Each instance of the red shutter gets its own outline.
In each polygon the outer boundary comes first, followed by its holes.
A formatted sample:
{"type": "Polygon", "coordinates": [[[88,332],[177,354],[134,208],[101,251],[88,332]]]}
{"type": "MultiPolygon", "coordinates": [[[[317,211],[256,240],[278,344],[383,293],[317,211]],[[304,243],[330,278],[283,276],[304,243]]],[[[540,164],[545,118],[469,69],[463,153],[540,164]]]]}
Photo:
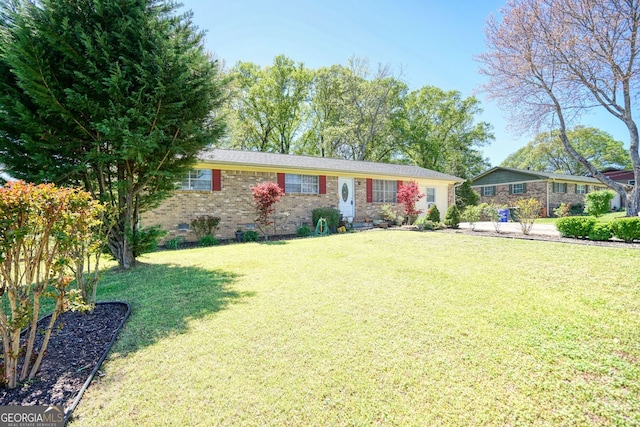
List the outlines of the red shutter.
{"type": "Polygon", "coordinates": [[[403,182],[402,180],[398,180],[397,183],[397,187],[396,202],[398,202],[397,196],[399,192],[401,187],[403,186],[403,182]]]}
{"type": "Polygon", "coordinates": [[[319,178],[319,194],[326,194],[326,176],[322,175],[320,175],[319,178]]]}
{"type": "Polygon", "coordinates": [[[221,170],[217,169],[212,169],[212,191],[221,191],[221,170]]]}
{"type": "Polygon", "coordinates": [[[368,178],[366,180],[366,199],[367,203],[372,203],[373,201],[373,190],[372,179],[368,178]]]}
{"type": "Polygon", "coordinates": [[[277,173],[277,183],[283,192],[285,192],[285,174],[283,173],[277,173]]]}

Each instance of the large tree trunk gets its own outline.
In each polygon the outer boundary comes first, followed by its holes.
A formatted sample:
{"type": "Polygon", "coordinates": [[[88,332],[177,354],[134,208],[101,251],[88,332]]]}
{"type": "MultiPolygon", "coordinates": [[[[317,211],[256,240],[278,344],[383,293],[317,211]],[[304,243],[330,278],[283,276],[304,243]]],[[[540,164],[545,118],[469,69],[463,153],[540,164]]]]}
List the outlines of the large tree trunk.
{"type": "Polygon", "coordinates": [[[121,268],[128,269],[135,265],[135,258],[133,250],[133,245],[129,242],[125,232],[122,230],[120,225],[118,225],[112,229],[108,237],[108,246],[111,253],[118,262],[121,268]]]}
{"type": "Polygon", "coordinates": [[[637,169],[635,174],[636,180],[636,184],[631,190],[627,192],[626,197],[626,212],[627,216],[634,217],[639,215],[640,211],[640,184],[638,180],[638,176],[639,174],[637,169]]]}

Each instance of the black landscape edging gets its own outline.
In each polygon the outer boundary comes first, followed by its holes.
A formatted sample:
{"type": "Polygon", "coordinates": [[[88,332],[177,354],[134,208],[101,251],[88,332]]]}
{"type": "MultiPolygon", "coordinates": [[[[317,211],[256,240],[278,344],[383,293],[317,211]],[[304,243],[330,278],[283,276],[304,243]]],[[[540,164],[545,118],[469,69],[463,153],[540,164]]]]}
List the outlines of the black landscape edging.
{"type": "Polygon", "coordinates": [[[77,406],[84,393],[89,386],[108,354],[115,342],[121,330],[129,316],[131,311],[131,307],[127,302],[119,301],[109,301],[105,302],[96,302],[96,305],[117,304],[126,305],[127,310],[120,324],[116,330],[112,339],[101,358],[99,360],[80,390],[79,391],[70,408],[65,414],[63,424],[64,426],[69,420],[73,412],[77,406]]]}

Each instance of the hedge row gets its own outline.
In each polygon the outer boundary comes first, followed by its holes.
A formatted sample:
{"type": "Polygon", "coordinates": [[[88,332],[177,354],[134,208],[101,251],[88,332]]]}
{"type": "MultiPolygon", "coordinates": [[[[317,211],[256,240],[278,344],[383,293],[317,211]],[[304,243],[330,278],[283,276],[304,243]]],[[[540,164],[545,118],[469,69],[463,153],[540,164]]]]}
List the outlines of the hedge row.
{"type": "Polygon", "coordinates": [[[614,237],[627,242],[640,241],[640,217],[619,218],[609,223],[597,223],[594,217],[567,217],[558,219],[556,223],[556,227],[563,237],[587,239],[598,241],[606,241],[614,237]]]}

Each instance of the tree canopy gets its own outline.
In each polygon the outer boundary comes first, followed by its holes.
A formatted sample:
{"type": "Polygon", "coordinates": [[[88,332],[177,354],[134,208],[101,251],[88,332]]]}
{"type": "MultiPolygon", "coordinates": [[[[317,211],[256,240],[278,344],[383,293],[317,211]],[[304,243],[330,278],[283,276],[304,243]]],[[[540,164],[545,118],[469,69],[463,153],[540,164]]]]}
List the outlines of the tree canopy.
{"type": "MultiPolygon", "coordinates": [[[[522,169],[527,169],[573,175],[586,175],[590,172],[566,151],[559,136],[558,131],[540,133],[525,146],[510,155],[502,162],[501,166],[522,169]]],[[[622,142],[614,140],[608,133],[595,128],[579,126],[566,132],[568,138],[574,148],[597,169],[601,171],[609,168],[622,169],[631,169],[630,159],[623,146],[622,142]]]]}
{"type": "Polygon", "coordinates": [[[217,64],[203,49],[203,33],[197,31],[191,20],[191,13],[175,15],[177,5],[170,1],[147,0],[99,0],[41,1],[15,0],[1,4],[2,30],[0,34],[0,154],[7,169],[14,177],[36,182],[50,181],[60,184],[80,184],[108,206],[111,216],[108,243],[112,253],[123,267],[128,268],[135,262],[133,244],[137,238],[140,213],[154,207],[174,190],[176,181],[193,165],[197,153],[220,138],[224,126],[216,113],[221,104],[222,93],[217,64]]]}
{"type": "Polygon", "coordinates": [[[484,87],[491,97],[498,100],[511,114],[514,121],[524,128],[538,130],[545,128],[556,129],[566,151],[592,175],[619,193],[626,201],[627,215],[636,216],[640,208],[639,186],[620,184],[606,177],[574,147],[567,133],[572,123],[577,123],[581,115],[594,109],[607,113],[624,123],[629,132],[628,156],[633,167],[636,183],[640,177],[639,132],[633,113],[637,108],[640,71],[637,62],[640,51],[639,35],[640,25],[640,1],[633,0],[509,0],[501,12],[501,19],[490,18],[486,28],[487,52],[478,57],[482,65],[481,71],[490,78],[484,87]]]}
{"type": "Polygon", "coordinates": [[[226,143],[229,147],[253,150],[372,161],[412,163],[424,167],[462,176],[472,176],[487,168],[487,163],[478,149],[493,140],[490,125],[484,122],[476,123],[475,118],[482,111],[478,100],[473,97],[465,98],[457,91],[446,91],[429,86],[410,92],[404,82],[392,74],[389,66],[372,67],[366,58],[351,57],[346,65],[335,65],[312,70],[281,55],[274,59],[273,65],[264,68],[249,62],[238,62],[229,73],[233,86],[228,104],[229,132],[226,143]]]}
{"type": "Polygon", "coordinates": [[[422,167],[456,175],[467,178],[479,174],[489,166],[487,161],[482,156],[478,149],[493,140],[491,125],[485,122],[475,123],[474,118],[482,111],[478,100],[474,97],[463,98],[459,91],[447,91],[431,86],[427,86],[411,92],[404,98],[402,115],[398,123],[399,135],[402,145],[402,154],[412,163],[422,167]]]}

